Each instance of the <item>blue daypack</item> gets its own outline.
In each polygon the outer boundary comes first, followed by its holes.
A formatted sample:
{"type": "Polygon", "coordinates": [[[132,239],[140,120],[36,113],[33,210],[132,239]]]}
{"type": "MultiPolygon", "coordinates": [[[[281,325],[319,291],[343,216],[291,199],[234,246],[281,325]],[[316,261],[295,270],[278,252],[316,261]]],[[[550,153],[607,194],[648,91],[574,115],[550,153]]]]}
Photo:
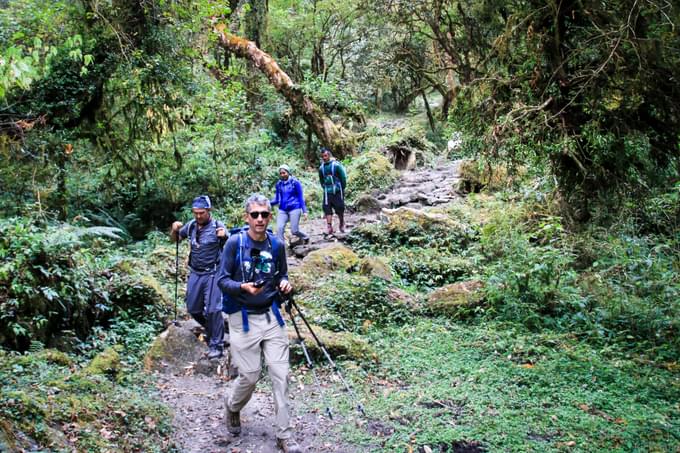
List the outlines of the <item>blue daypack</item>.
{"type": "MultiPolygon", "coordinates": [[[[227,294],[223,293],[222,301],[223,311],[228,314],[233,314],[241,310],[244,332],[249,332],[248,314],[246,308],[238,302],[234,300],[227,294]]],[[[229,237],[235,234],[239,234],[239,244],[234,262],[238,264],[241,268],[242,279],[245,274],[243,267],[243,261],[242,257],[243,253],[246,233],[249,228],[248,226],[231,228],[229,232],[229,237]]],[[[278,263],[279,241],[269,228],[266,233],[272,249],[272,259],[275,267],[278,263]]],[[[280,326],[284,326],[285,324],[279,309],[280,300],[276,299],[272,304],[272,310],[280,326]]],[[[274,273],[275,277],[280,271],[276,268],[274,273]]],[[[232,268],[231,275],[234,276],[234,271],[232,268]]]]}

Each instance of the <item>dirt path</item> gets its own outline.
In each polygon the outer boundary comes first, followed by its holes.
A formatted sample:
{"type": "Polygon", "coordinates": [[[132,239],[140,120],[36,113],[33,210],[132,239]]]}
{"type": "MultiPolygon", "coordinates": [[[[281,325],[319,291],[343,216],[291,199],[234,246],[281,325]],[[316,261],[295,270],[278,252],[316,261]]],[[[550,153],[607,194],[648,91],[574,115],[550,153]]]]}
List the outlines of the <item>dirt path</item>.
{"type": "MultiPolygon", "coordinates": [[[[175,431],[175,441],[181,452],[189,453],[277,453],[273,426],[274,410],[269,379],[262,379],[252,399],[242,412],[242,434],[236,438],[229,434],[224,423],[224,398],[234,381],[229,376],[227,359],[209,362],[201,353],[203,346],[198,344],[195,362],[182,363],[158,375],[157,386],[160,396],[174,412],[173,426],[175,431]]],[[[314,408],[320,407],[320,390],[309,383],[305,368],[292,368],[290,390],[295,426],[295,437],[306,452],[356,453],[366,451],[366,447],[347,444],[340,439],[338,426],[346,421],[336,412],[332,421],[314,408]]],[[[459,162],[447,162],[435,168],[404,172],[391,191],[374,196],[379,207],[394,208],[402,206],[417,208],[451,202],[459,196],[452,189],[458,177],[459,162]]],[[[351,229],[363,223],[379,221],[379,211],[370,213],[348,212],[346,218],[347,232],[329,237],[324,236],[326,226],[323,218],[309,219],[300,227],[311,236],[309,245],[288,249],[289,266],[295,267],[307,253],[344,239],[351,229]]],[[[181,328],[190,329],[190,322],[186,320],[181,328]]],[[[328,387],[323,392],[333,392],[334,388],[328,387]]],[[[321,382],[332,382],[328,378],[321,382]]]]}

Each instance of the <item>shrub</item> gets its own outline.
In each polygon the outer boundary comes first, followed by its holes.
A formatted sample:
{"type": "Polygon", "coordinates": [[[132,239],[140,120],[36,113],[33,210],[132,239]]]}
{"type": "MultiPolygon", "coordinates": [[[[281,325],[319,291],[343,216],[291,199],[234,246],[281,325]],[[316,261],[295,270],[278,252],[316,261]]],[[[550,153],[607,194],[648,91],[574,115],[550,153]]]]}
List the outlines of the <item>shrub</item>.
{"type": "Polygon", "coordinates": [[[627,348],[643,350],[658,358],[677,360],[680,344],[678,339],[680,312],[680,283],[677,259],[677,243],[671,238],[636,235],[634,226],[629,223],[618,230],[606,231],[595,228],[577,234],[564,232],[561,217],[543,215],[537,216],[533,204],[507,204],[505,210],[493,210],[487,223],[481,230],[480,244],[472,251],[484,254],[487,263],[481,267],[486,283],[484,291],[489,307],[487,315],[521,323],[533,329],[553,328],[579,334],[597,342],[617,343],[627,348]]]}
{"type": "Polygon", "coordinates": [[[390,297],[389,285],[384,279],[351,275],[333,274],[312,294],[305,298],[306,305],[313,306],[320,315],[316,316],[315,322],[323,327],[336,331],[347,331],[358,332],[366,324],[372,324],[378,326],[404,322],[408,319],[410,311],[409,306],[390,297]]]}
{"type": "Polygon", "coordinates": [[[401,208],[393,210],[383,210],[385,223],[376,224],[365,224],[353,229],[348,238],[349,243],[359,249],[381,250],[392,249],[396,246],[425,247],[451,251],[464,249],[476,235],[475,229],[462,221],[455,220],[446,214],[424,211],[408,208],[401,208]]]}
{"type": "Polygon", "coordinates": [[[350,190],[348,190],[348,199],[353,200],[359,195],[374,190],[383,191],[388,189],[393,185],[397,178],[397,174],[389,160],[383,155],[374,151],[368,151],[353,159],[347,166],[348,185],[350,190]]]}
{"type": "MultiPolygon", "coordinates": [[[[163,406],[148,395],[148,390],[137,383],[126,382],[125,386],[91,371],[98,365],[102,364],[101,357],[80,371],[68,360],[51,350],[25,355],[6,354],[0,349],[0,447],[5,437],[9,451],[142,451],[155,452],[171,450],[171,416],[163,406]]],[[[113,367],[106,365],[102,368],[108,371],[117,367],[116,354],[112,354],[113,367]]]]}
{"type": "Polygon", "coordinates": [[[29,219],[12,218],[0,221],[0,228],[4,233],[0,239],[0,344],[13,349],[26,350],[34,342],[50,343],[63,331],[73,330],[80,339],[86,338],[96,324],[106,321],[116,314],[119,306],[154,306],[163,299],[160,288],[153,278],[133,267],[116,269],[109,266],[112,259],[110,238],[115,237],[115,230],[104,228],[80,228],[65,224],[40,225],[29,219]]]}
{"type": "Polygon", "coordinates": [[[428,248],[401,248],[389,258],[391,267],[402,280],[404,284],[432,288],[455,282],[471,273],[471,264],[464,258],[446,251],[428,248]]]}

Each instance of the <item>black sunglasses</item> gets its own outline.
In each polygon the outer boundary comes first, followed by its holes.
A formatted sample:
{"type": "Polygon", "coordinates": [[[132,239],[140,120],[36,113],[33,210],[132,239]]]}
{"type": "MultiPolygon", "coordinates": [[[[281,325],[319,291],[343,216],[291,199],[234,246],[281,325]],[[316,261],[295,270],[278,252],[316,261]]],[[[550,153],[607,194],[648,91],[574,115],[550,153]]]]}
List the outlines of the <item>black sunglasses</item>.
{"type": "Polygon", "coordinates": [[[254,212],[250,212],[249,214],[252,219],[256,219],[260,216],[262,216],[263,219],[267,219],[269,217],[270,213],[271,212],[265,211],[252,211],[254,212]]]}

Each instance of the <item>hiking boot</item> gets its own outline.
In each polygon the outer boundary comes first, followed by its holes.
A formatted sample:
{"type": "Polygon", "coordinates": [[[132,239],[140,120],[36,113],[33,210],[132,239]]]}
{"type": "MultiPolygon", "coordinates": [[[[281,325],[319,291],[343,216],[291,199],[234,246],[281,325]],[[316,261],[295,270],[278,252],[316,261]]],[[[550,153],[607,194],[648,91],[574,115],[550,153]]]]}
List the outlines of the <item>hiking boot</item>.
{"type": "Polygon", "coordinates": [[[308,237],[304,239],[303,238],[302,243],[305,245],[309,244],[310,240],[310,238],[308,237]]]}
{"type": "Polygon", "coordinates": [[[225,420],[229,433],[235,436],[240,434],[241,430],[240,416],[240,412],[234,412],[230,411],[228,405],[226,397],[225,399],[225,420]]]}
{"type": "Polygon", "coordinates": [[[287,439],[283,439],[277,438],[276,444],[278,448],[279,448],[285,453],[303,453],[299,445],[295,440],[291,438],[287,439]]]}
{"type": "Polygon", "coordinates": [[[345,233],[345,227],[344,223],[341,223],[339,226],[339,232],[344,233],[345,233]]]}
{"type": "Polygon", "coordinates": [[[333,229],[332,224],[328,223],[330,224],[327,224],[327,233],[328,235],[332,235],[333,233],[333,229]]]}
{"type": "Polygon", "coordinates": [[[213,346],[209,348],[208,357],[209,360],[221,358],[223,355],[223,350],[219,348],[213,346]]]}

